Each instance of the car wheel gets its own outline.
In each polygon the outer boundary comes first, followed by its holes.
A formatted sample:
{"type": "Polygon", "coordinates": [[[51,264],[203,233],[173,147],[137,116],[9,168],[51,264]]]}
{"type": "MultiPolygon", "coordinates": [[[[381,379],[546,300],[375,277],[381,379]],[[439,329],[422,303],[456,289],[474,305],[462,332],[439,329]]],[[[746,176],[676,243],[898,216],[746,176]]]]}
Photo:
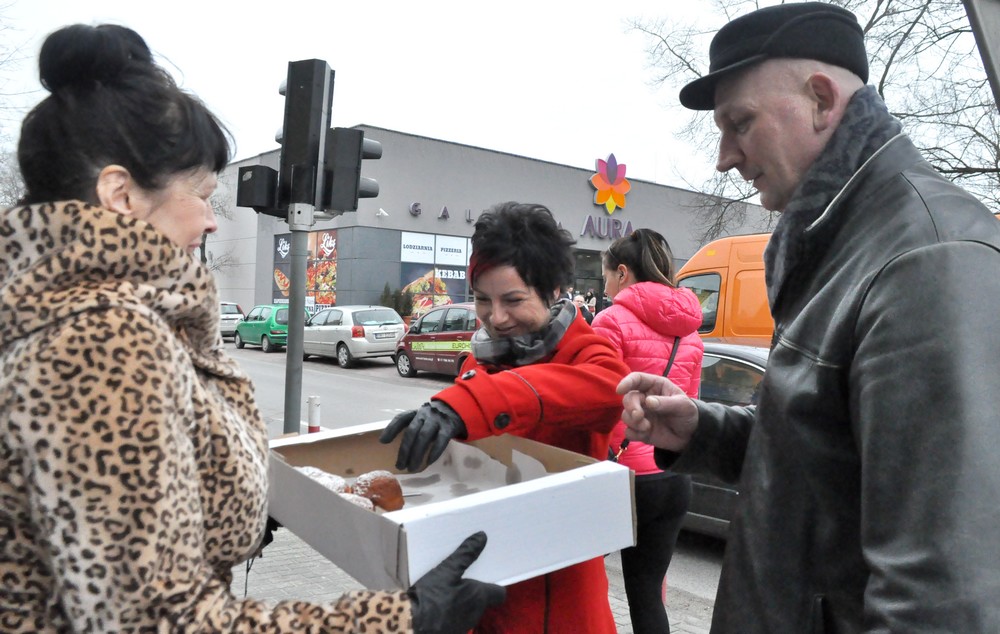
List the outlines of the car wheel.
{"type": "Polygon", "coordinates": [[[242,349],[245,347],[245,343],[238,332],[234,334],[234,344],[237,349],[242,349]]]}
{"type": "Polygon", "coordinates": [[[461,369],[464,365],[468,355],[462,355],[456,359],[455,375],[458,376],[461,371],[461,369]]]}
{"type": "Polygon", "coordinates": [[[345,343],[340,343],[337,349],[337,358],[339,366],[343,368],[351,368],[354,364],[354,359],[345,343]]]}
{"type": "Polygon", "coordinates": [[[270,353],[274,351],[275,347],[272,343],[270,339],[265,335],[261,338],[261,348],[264,353],[270,353]]]}
{"type": "Polygon", "coordinates": [[[413,366],[408,356],[405,352],[397,352],[395,363],[397,371],[401,377],[411,377],[415,376],[417,372],[413,366]]]}

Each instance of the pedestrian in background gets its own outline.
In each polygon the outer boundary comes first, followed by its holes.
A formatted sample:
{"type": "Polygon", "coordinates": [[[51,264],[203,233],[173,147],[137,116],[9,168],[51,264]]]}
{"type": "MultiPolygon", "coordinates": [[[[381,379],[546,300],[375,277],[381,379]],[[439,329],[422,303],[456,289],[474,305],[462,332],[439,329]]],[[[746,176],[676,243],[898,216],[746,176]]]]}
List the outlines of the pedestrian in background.
{"type": "Polygon", "coordinates": [[[737,18],[718,31],[710,45],[710,73],[686,85],[680,95],[682,105],[697,110],[712,110],[721,134],[717,167],[755,183],[764,207],[782,213],[765,252],[765,275],[775,333],[757,407],[730,407],[700,402],[658,375],[633,373],[620,384],[630,438],[655,444],[658,465],[684,471],[709,471],[740,486],[713,617],[712,633],[893,632],[1000,632],[1000,389],[1000,340],[996,335],[1000,290],[1000,225],[987,208],[929,166],[889,112],[874,86],[866,86],[868,67],[862,28],[853,14],[835,5],[815,2],[774,5],[737,18]]]}
{"type": "MultiPolygon", "coordinates": [[[[609,339],[632,371],[648,372],[667,377],[691,397],[697,397],[704,346],[697,331],[703,319],[698,299],[689,289],[676,287],[673,257],[669,245],[662,235],[650,229],[639,229],[612,243],[601,257],[606,291],[615,303],[594,317],[593,326],[596,333],[609,339]]],[[[635,471],[635,504],[637,524],[637,544],[621,551],[623,577],[634,634],[659,634],[671,631],[663,597],[664,580],[691,496],[691,476],[662,470],[655,463],[653,446],[639,441],[630,442],[625,439],[625,423],[619,422],[611,436],[610,450],[620,463],[635,471]]]]}
{"type": "MultiPolygon", "coordinates": [[[[479,217],[474,230],[468,276],[478,316],[484,326],[471,338],[472,355],[466,360],[454,385],[441,391],[418,409],[396,415],[380,437],[386,443],[402,433],[396,468],[417,471],[439,458],[452,438],[475,440],[495,435],[512,434],[599,459],[606,459],[609,436],[619,417],[622,403],[614,389],[629,370],[608,340],[595,334],[571,301],[558,299],[562,282],[574,271],[573,236],[557,224],[549,210],[540,204],[501,203],[479,217]]],[[[475,632],[530,634],[610,634],[617,631],[608,599],[608,585],[603,556],[509,586],[505,604],[487,610],[475,632]]]]}
{"type": "Polygon", "coordinates": [[[0,212],[0,313],[0,514],[0,625],[4,632],[279,632],[467,631],[487,606],[504,598],[500,587],[460,578],[486,544],[480,532],[406,592],[358,591],[325,605],[289,600],[273,605],[235,598],[230,592],[231,568],[258,552],[267,519],[267,436],[250,380],[223,350],[218,326],[220,305],[212,275],[192,254],[217,226],[209,200],[230,154],[228,138],[217,120],[197,98],[179,89],[136,32],[116,25],[70,25],[45,39],[39,58],[40,79],[51,94],[26,115],[17,151],[26,193],[20,205],[0,212]]]}
{"type": "Polygon", "coordinates": [[[582,295],[576,295],[573,299],[574,304],[580,312],[588,324],[592,324],[593,318],[594,316],[587,306],[582,295]]]}

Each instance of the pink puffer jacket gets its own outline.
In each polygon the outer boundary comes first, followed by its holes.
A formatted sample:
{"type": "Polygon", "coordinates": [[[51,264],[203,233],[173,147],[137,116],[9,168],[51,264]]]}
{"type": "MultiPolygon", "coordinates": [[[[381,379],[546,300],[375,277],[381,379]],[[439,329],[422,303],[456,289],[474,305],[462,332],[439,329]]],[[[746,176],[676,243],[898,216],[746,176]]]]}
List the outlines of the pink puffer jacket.
{"type": "MultiPolygon", "coordinates": [[[[697,397],[703,354],[703,344],[697,331],[702,321],[701,307],[695,295],[687,288],[674,288],[655,282],[638,282],[624,289],[614,299],[614,304],[594,317],[592,327],[599,334],[609,339],[632,371],[662,374],[670,357],[676,336],[682,337],[668,378],[692,397],[697,397]]],[[[640,475],[661,472],[654,462],[652,446],[637,442],[630,442],[626,451],[621,454],[619,461],[640,475]]],[[[617,452],[625,432],[625,425],[620,420],[611,436],[611,449],[617,452]]]]}

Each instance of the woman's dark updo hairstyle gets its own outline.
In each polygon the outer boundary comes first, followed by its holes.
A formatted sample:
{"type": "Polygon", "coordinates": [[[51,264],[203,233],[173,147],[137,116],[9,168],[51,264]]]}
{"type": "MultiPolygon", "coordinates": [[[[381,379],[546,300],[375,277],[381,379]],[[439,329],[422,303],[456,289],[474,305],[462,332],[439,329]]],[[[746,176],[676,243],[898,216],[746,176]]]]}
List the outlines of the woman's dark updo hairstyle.
{"type": "Polygon", "coordinates": [[[512,265],[527,285],[535,289],[546,304],[552,304],[555,291],[561,288],[574,271],[575,259],[572,250],[575,241],[569,232],[559,227],[548,208],[538,204],[523,204],[515,202],[507,202],[496,205],[482,214],[476,222],[472,241],[472,257],[470,263],[470,285],[475,285],[475,276],[481,272],[497,266],[512,265]]]}
{"type": "Polygon", "coordinates": [[[622,263],[631,271],[637,282],[658,282],[672,287],[676,286],[673,255],[670,246],[664,237],[656,231],[644,228],[635,230],[627,236],[617,239],[602,256],[604,269],[613,271],[622,263]]]}
{"type": "Polygon", "coordinates": [[[40,80],[50,94],[28,114],[22,125],[17,154],[26,189],[24,204],[72,199],[96,203],[96,179],[105,166],[115,164],[125,167],[140,187],[153,191],[163,188],[172,175],[204,167],[218,174],[230,159],[229,133],[199,99],[177,87],[170,75],[153,61],[152,55],[144,40],[133,30],[117,25],[92,26],[79,24],[62,28],[46,38],[39,57],[40,80]]]}

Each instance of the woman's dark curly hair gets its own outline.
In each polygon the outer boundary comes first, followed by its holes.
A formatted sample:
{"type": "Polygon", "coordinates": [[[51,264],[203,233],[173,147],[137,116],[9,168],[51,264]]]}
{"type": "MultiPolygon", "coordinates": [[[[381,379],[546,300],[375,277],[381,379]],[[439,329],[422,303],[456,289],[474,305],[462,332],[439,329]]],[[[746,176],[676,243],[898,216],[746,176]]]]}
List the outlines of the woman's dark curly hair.
{"type": "Polygon", "coordinates": [[[506,202],[497,205],[482,214],[477,221],[472,239],[472,255],[470,259],[469,274],[470,287],[474,287],[476,275],[488,269],[506,265],[513,266],[525,283],[534,289],[547,304],[551,303],[557,290],[561,289],[574,273],[575,261],[572,249],[575,241],[569,232],[559,227],[549,209],[539,204],[525,204],[514,202],[506,202]]]}
{"type": "Polygon", "coordinates": [[[28,114],[22,125],[17,157],[26,188],[23,204],[78,198],[96,204],[96,180],[104,166],[115,164],[125,167],[140,187],[154,191],[165,186],[172,175],[199,168],[220,172],[230,159],[230,135],[200,100],[179,88],[169,74],[154,62],[146,42],[133,30],[117,25],[92,26],[79,24],[62,28],[47,37],[39,54],[40,81],[51,94],[28,114]]]}

